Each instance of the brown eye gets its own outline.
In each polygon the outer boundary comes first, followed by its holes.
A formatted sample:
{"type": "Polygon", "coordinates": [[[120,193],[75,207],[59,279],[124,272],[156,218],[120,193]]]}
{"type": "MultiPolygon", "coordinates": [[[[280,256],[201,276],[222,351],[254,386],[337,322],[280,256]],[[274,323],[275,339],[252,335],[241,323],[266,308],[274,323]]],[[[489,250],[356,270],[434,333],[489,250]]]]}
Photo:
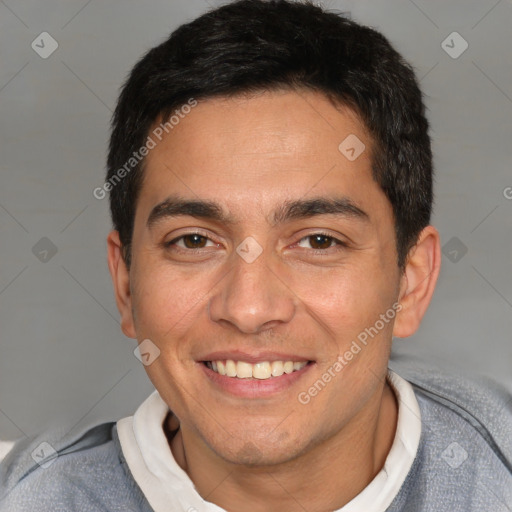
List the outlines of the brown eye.
{"type": "Polygon", "coordinates": [[[201,249],[207,247],[208,242],[210,242],[210,247],[214,245],[210,238],[199,233],[188,233],[172,240],[164,244],[166,248],[173,248],[181,251],[186,250],[201,249]]]}
{"type": "Polygon", "coordinates": [[[312,235],[308,237],[311,241],[309,242],[313,249],[327,249],[331,246],[333,239],[334,238],[329,236],[318,234],[314,235],[312,235]]]}
{"type": "Polygon", "coordinates": [[[304,247],[302,244],[306,241],[309,243],[311,250],[321,252],[327,252],[330,248],[335,248],[335,250],[339,250],[343,249],[347,247],[346,243],[328,234],[324,233],[316,233],[302,238],[297,245],[304,247]]]}
{"type": "Polygon", "coordinates": [[[190,234],[182,237],[185,247],[192,249],[196,248],[200,248],[204,247],[207,240],[207,238],[201,235],[197,234],[190,234]]]}

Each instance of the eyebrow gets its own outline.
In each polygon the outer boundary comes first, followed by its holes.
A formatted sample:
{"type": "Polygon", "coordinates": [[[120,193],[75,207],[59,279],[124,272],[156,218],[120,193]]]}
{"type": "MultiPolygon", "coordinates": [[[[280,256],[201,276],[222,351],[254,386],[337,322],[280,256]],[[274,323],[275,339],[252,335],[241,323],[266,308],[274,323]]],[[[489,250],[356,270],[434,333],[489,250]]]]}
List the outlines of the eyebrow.
{"type": "MultiPolygon", "coordinates": [[[[369,222],[370,218],[368,214],[347,197],[315,197],[310,199],[301,199],[290,201],[286,201],[272,212],[266,221],[273,227],[294,220],[310,218],[321,215],[333,215],[343,218],[349,218],[369,222]]],[[[189,216],[201,219],[216,221],[227,226],[231,226],[237,223],[235,217],[225,211],[220,204],[213,201],[188,199],[173,195],[156,205],[149,214],[146,226],[150,229],[156,224],[164,219],[173,218],[181,216],[189,216]]]]}

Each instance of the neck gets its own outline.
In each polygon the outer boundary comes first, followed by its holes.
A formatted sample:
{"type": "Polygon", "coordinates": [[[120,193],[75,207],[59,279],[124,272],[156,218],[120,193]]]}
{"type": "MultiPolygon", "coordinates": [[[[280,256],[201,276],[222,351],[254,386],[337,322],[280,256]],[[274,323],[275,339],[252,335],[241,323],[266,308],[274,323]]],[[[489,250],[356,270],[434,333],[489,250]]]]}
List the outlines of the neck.
{"type": "Polygon", "coordinates": [[[397,425],[398,406],[394,393],[386,381],[371,403],[361,414],[334,436],[323,441],[307,452],[294,459],[281,464],[249,467],[225,461],[212,452],[206,453],[197,447],[204,445],[192,432],[182,427],[170,441],[170,446],[177,463],[190,477],[200,495],[207,501],[214,503],[228,511],[247,512],[258,512],[320,510],[336,510],[348,503],[368,485],[382,468],[393,443],[397,425]]]}

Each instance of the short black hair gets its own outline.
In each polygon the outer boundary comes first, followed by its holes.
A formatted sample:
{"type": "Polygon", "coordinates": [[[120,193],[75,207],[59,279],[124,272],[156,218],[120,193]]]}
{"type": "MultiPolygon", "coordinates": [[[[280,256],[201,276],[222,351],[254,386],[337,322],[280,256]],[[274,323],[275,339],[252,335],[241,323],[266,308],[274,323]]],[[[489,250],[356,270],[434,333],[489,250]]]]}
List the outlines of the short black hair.
{"type": "Polygon", "coordinates": [[[112,121],[112,131],[107,162],[107,178],[113,226],[119,232],[125,263],[130,266],[131,242],[137,201],[142,182],[144,163],[138,152],[146,144],[149,131],[157,119],[169,121],[175,108],[197,100],[286,88],[321,92],[332,101],[354,109],[372,137],[373,149],[371,156],[373,177],[392,204],[399,266],[403,270],[410,250],[415,244],[422,229],[430,223],[433,198],[433,171],[431,145],[422,94],[412,68],[381,33],[354,21],[342,14],[328,11],[308,1],[268,0],[237,0],[210,11],[176,29],[166,41],[148,51],[134,67],[122,88],[112,121]]]}

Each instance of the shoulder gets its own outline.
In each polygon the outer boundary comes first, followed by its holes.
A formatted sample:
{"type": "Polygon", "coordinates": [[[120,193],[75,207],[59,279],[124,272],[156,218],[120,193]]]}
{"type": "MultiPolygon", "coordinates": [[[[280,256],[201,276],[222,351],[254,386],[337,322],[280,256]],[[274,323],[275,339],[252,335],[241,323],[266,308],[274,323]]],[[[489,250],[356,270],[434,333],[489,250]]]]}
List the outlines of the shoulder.
{"type": "Polygon", "coordinates": [[[498,382],[480,375],[473,375],[459,368],[453,369],[440,363],[407,356],[398,357],[394,355],[390,361],[390,368],[412,385],[420,409],[422,428],[421,440],[415,463],[402,489],[402,500],[407,496],[407,505],[412,510],[424,510],[415,500],[425,501],[432,506],[437,504],[440,511],[447,503],[465,507],[464,510],[510,510],[512,503],[512,393],[498,382]]]}
{"type": "Polygon", "coordinates": [[[63,426],[16,442],[0,464],[0,512],[48,511],[91,510],[144,510],[132,506],[133,502],[142,501],[138,488],[134,488],[123,462],[115,433],[116,423],[109,422],[83,428],[68,434],[63,426]]]}
{"type": "Polygon", "coordinates": [[[502,384],[492,379],[477,374],[473,374],[459,367],[452,368],[444,364],[411,356],[398,356],[394,355],[390,361],[390,367],[411,384],[417,397],[422,401],[425,410],[430,409],[434,410],[445,418],[458,419],[462,420],[469,429],[486,441],[488,445],[501,454],[502,458],[512,466],[512,392],[502,384]]]}

